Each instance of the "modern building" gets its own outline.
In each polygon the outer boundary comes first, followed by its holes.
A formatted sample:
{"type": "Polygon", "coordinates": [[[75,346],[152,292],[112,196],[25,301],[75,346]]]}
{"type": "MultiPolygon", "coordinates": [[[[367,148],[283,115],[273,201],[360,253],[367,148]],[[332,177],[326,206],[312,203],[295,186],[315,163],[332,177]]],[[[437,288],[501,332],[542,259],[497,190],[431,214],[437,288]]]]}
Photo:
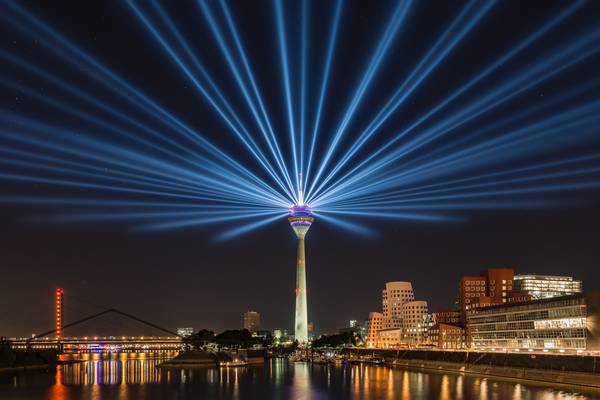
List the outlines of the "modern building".
{"type": "Polygon", "coordinates": [[[260,314],[255,311],[249,310],[243,314],[243,323],[244,329],[246,329],[252,333],[253,333],[257,332],[260,328],[260,314]]]}
{"type": "Polygon", "coordinates": [[[64,312],[64,290],[61,288],[57,288],[55,291],[55,334],[56,338],[63,338],[64,312]]]}
{"type": "Polygon", "coordinates": [[[386,283],[382,293],[382,312],[371,312],[366,323],[365,343],[367,347],[415,347],[421,344],[426,337],[428,326],[433,325],[431,316],[427,310],[427,303],[423,301],[416,301],[411,282],[395,281],[386,283]]]}
{"type": "Polygon", "coordinates": [[[377,343],[374,347],[387,349],[394,348],[402,348],[407,347],[406,342],[403,336],[403,328],[393,328],[391,329],[384,329],[379,331],[377,337],[377,343]]]}
{"type": "Polygon", "coordinates": [[[370,312],[366,324],[366,332],[367,330],[365,341],[367,347],[377,347],[378,337],[378,332],[384,329],[383,320],[383,314],[378,312],[370,312]]]}
{"type": "Polygon", "coordinates": [[[454,325],[459,325],[461,320],[461,314],[460,310],[448,309],[442,309],[433,313],[435,322],[438,323],[454,325]]]}
{"type": "Polygon", "coordinates": [[[191,336],[194,332],[194,331],[192,327],[185,327],[183,328],[177,328],[176,332],[179,336],[186,337],[191,336]]]}
{"type": "Polygon", "coordinates": [[[505,303],[515,296],[521,298],[522,293],[518,293],[513,289],[514,271],[512,268],[494,268],[483,271],[479,276],[463,276],[460,281],[459,298],[459,303],[461,314],[461,326],[466,326],[466,317],[469,310],[482,307],[505,303]]]}
{"type": "Polygon", "coordinates": [[[426,338],[428,325],[428,307],[426,301],[410,301],[403,304],[401,309],[402,317],[402,322],[403,340],[406,341],[409,346],[417,346],[426,338]]]}
{"type": "Polygon", "coordinates": [[[382,312],[383,316],[386,320],[386,329],[397,328],[401,327],[402,309],[403,304],[415,300],[411,282],[394,281],[396,282],[387,282],[384,289],[382,291],[382,312]]]}
{"type": "Polygon", "coordinates": [[[466,346],[466,341],[465,330],[459,326],[445,323],[436,323],[431,329],[430,327],[428,334],[431,345],[435,348],[442,350],[455,350],[464,349],[466,346]]]}
{"type": "Polygon", "coordinates": [[[514,275],[514,285],[515,289],[531,295],[533,299],[539,299],[556,297],[580,293],[582,293],[582,281],[573,279],[573,277],[569,276],[540,275],[535,274],[514,275]]]}
{"type": "Polygon", "coordinates": [[[470,332],[473,349],[478,350],[545,351],[573,351],[596,350],[600,349],[598,337],[600,324],[600,294],[586,295],[580,294],[566,296],[547,298],[518,303],[509,303],[476,309],[467,316],[468,327],[470,332]]]}
{"type": "Polygon", "coordinates": [[[314,221],[312,210],[306,205],[295,205],[290,209],[288,220],[297,237],[296,278],[295,298],[296,302],[295,315],[295,339],[302,344],[308,342],[308,327],[306,284],[306,267],[304,239],[310,227],[314,221]]]}

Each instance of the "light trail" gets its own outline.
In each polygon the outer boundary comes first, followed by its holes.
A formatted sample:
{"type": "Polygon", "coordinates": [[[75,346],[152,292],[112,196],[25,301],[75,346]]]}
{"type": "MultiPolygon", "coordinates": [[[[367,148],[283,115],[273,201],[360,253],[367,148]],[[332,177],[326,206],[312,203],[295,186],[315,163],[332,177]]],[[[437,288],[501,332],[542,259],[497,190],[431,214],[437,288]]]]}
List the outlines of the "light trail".
{"type": "Polygon", "coordinates": [[[412,4],[412,0],[401,0],[395,8],[391,18],[379,41],[356,89],[352,99],[345,112],[343,117],[338,126],[332,139],[328,145],[324,158],[321,162],[307,192],[309,197],[312,192],[313,188],[319,179],[340,142],[352,118],[371,82],[384,59],[394,38],[402,23],[406,17],[412,4]]]}
{"type": "Polygon", "coordinates": [[[476,2],[472,0],[452,22],[448,28],[394,93],[384,106],[377,114],[342,158],[330,172],[323,182],[325,184],[359,151],[384,123],[404,102],[417,88],[440,64],[453,49],[471,30],[491,8],[496,2],[488,1],[476,10],[475,14],[471,15],[476,2]]]}
{"type": "Polygon", "coordinates": [[[464,169],[471,170],[502,161],[507,161],[525,153],[534,154],[546,147],[556,148],[573,138],[566,137],[567,133],[573,136],[577,134],[577,128],[583,128],[582,132],[590,134],[592,141],[596,136],[594,128],[600,121],[600,103],[589,105],[582,110],[578,109],[537,123],[472,146],[444,157],[440,157],[429,163],[387,178],[373,178],[374,183],[368,184],[364,182],[353,189],[346,190],[337,196],[332,196],[325,202],[326,197],[315,201],[315,206],[321,206],[360,194],[364,195],[402,185],[406,183],[406,176],[411,173],[421,180],[431,179],[431,175],[419,174],[419,170],[432,170],[434,174],[444,175],[460,172],[460,165],[464,169]]]}
{"type": "Polygon", "coordinates": [[[430,93],[421,113],[403,115],[409,104],[433,80],[453,68],[458,53],[496,13],[495,3],[471,1],[456,10],[416,60],[407,60],[407,74],[394,77],[386,96],[366,106],[390,66],[401,32],[411,29],[411,19],[418,11],[418,4],[408,0],[394,2],[379,25],[381,30],[359,66],[359,74],[343,83],[350,90],[347,98],[341,98],[336,67],[347,46],[343,16],[352,5],[337,0],[327,8],[312,0],[301,0],[293,11],[283,0],[273,0],[270,44],[275,50],[271,70],[261,75],[252,43],[237,21],[241,13],[225,0],[213,3],[197,0],[190,17],[206,26],[207,37],[192,37],[176,23],[166,6],[154,0],[146,3],[131,0],[123,4],[140,30],[151,38],[170,67],[199,96],[198,113],[211,112],[233,146],[220,144],[220,132],[202,131],[202,118],[188,122],[154,99],[103,62],[18,3],[0,1],[0,21],[14,35],[36,41],[57,67],[47,68],[28,55],[0,49],[0,86],[10,95],[25,97],[32,108],[0,107],[0,182],[11,183],[0,196],[0,203],[27,205],[44,210],[45,215],[30,217],[28,221],[52,223],[123,223],[139,233],[232,224],[216,235],[215,240],[228,240],[284,219],[290,207],[308,203],[319,221],[365,236],[376,236],[362,221],[383,219],[422,223],[457,223],[479,210],[575,207],[587,201],[581,193],[600,190],[600,82],[597,77],[579,76],[579,69],[597,63],[600,52],[600,28],[594,25],[577,26],[532,57],[527,54],[561,26],[586,10],[584,0],[569,4],[491,61],[442,94],[430,93]],[[532,94],[546,84],[565,82],[558,91],[545,98],[532,98],[532,94]],[[224,71],[219,71],[203,45],[209,39],[215,47],[224,71]],[[53,113],[52,118],[34,113],[40,107],[53,113]],[[325,13],[328,26],[321,27],[317,13],[325,13]],[[77,85],[78,80],[89,80],[93,85],[77,85]],[[12,71],[18,71],[26,79],[16,79],[12,71]],[[272,98],[281,99],[282,107],[272,103],[272,98]]]}
{"type": "Polygon", "coordinates": [[[220,4],[227,21],[228,27],[234,39],[239,56],[242,60],[247,77],[251,84],[255,96],[260,108],[263,118],[266,123],[270,139],[266,138],[267,143],[277,162],[278,166],[283,173],[284,177],[289,189],[293,191],[291,180],[279,145],[275,134],[263,100],[250,65],[233,19],[225,0],[220,0],[220,4]]]}
{"type": "MultiPolygon", "coordinates": [[[[377,160],[373,161],[399,140],[403,138],[417,126],[422,121],[418,121],[398,134],[391,140],[382,146],[330,186],[327,191],[339,190],[340,185],[354,184],[360,179],[386,167],[397,160],[450,132],[487,111],[505,102],[523,92],[588,58],[600,52],[600,47],[597,43],[600,38],[600,29],[596,29],[582,39],[575,41],[558,53],[539,63],[534,67],[527,68],[521,75],[507,82],[499,88],[471,103],[443,121],[426,130],[391,152],[377,160]]],[[[309,198],[310,203],[314,198],[309,198]]]]}
{"type": "MultiPolygon", "coordinates": [[[[242,123],[231,107],[226,101],[222,95],[220,97],[229,114],[234,121],[232,121],[224,111],[219,106],[206,89],[193,74],[185,63],[175,52],[158,31],[139,9],[130,0],[126,3],[131,7],[147,29],[149,30],[162,47],[189,79],[192,83],[210,103],[213,107],[259,164],[263,167],[278,185],[281,189],[286,190],[285,186],[270,164],[269,164],[259,146],[242,123]]],[[[236,69],[236,78],[240,77],[236,69]]],[[[245,98],[247,94],[244,87],[245,98]]]]}
{"type": "Polygon", "coordinates": [[[307,158],[306,166],[306,170],[304,174],[304,178],[303,187],[308,187],[313,157],[315,151],[321,122],[321,118],[325,96],[327,90],[333,57],[339,26],[343,2],[342,0],[337,0],[330,32],[322,75],[323,77],[320,86],[319,94],[317,102],[311,138],[311,142],[307,158]]]}

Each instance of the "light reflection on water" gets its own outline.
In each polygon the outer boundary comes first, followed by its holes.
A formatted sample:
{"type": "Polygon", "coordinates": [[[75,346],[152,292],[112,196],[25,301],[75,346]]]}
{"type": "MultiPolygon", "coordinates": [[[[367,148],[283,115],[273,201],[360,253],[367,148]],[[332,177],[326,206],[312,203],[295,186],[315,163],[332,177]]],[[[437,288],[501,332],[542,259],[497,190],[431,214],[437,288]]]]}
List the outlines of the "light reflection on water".
{"type": "Polygon", "coordinates": [[[283,360],[267,361],[264,366],[239,368],[161,369],[156,366],[165,360],[164,355],[152,354],[121,354],[109,357],[97,355],[89,356],[81,363],[62,365],[53,370],[14,375],[0,374],[0,399],[41,399],[56,400],[89,399],[99,400],[116,398],[125,399],[199,398],[216,399],[436,399],[446,400],[495,399],[520,399],[543,400],[600,398],[600,392],[577,393],[509,381],[496,381],[481,377],[411,371],[376,366],[358,365],[341,366],[325,365],[312,365],[305,363],[289,363],[283,360]]]}

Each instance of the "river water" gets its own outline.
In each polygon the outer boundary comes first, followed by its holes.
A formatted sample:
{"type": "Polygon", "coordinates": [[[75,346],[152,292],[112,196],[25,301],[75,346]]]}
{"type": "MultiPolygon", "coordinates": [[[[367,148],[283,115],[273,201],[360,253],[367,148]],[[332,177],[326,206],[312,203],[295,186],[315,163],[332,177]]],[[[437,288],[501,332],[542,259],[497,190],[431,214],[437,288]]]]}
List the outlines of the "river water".
{"type": "Polygon", "coordinates": [[[122,354],[112,357],[90,356],[88,360],[80,363],[62,365],[50,370],[15,374],[0,374],[0,399],[53,399],[57,400],[86,399],[94,400],[111,399],[291,399],[421,399],[461,400],[479,399],[484,400],[519,399],[526,400],[583,399],[600,398],[600,391],[579,391],[567,389],[558,390],[545,386],[445,373],[410,371],[380,366],[354,365],[342,366],[293,363],[282,360],[266,361],[264,366],[238,368],[170,370],[156,368],[162,359],[150,354],[122,354]]]}

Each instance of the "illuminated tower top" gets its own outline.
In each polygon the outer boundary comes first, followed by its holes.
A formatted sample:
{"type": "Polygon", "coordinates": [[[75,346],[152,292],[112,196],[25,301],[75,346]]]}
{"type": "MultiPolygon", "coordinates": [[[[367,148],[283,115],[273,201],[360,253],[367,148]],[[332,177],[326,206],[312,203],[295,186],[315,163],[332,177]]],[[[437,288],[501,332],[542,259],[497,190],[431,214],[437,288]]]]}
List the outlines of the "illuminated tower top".
{"type": "Polygon", "coordinates": [[[62,288],[57,288],[55,292],[55,334],[57,338],[62,338],[63,332],[63,315],[64,305],[63,301],[64,291],[62,288]]]}
{"type": "Polygon", "coordinates": [[[295,205],[290,208],[288,220],[294,231],[299,239],[304,239],[305,236],[314,220],[314,217],[311,208],[307,205],[295,205]]]}

